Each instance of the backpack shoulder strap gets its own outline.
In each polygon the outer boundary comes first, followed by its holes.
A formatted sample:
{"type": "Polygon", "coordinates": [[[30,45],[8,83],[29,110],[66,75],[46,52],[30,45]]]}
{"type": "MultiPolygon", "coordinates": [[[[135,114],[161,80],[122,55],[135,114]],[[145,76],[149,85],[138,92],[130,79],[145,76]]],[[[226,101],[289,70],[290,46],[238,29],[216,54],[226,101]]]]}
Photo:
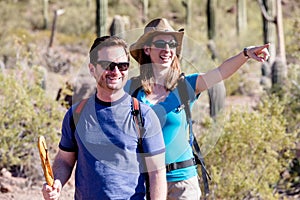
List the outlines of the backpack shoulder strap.
{"type": "Polygon", "coordinates": [[[182,73],[178,81],[178,92],[180,97],[181,103],[185,104],[184,105],[184,109],[186,114],[186,118],[189,128],[189,134],[190,143],[193,147],[196,163],[201,165],[202,179],[203,179],[205,194],[208,195],[209,193],[209,186],[208,181],[207,179],[211,180],[211,179],[206,169],[203,156],[202,155],[199,145],[194,135],[192,125],[193,125],[191,112],[190,107],[190,102],[187,85],[184,73],[182,73]]]}
{"type": "MultiPolygon", "coordinates": [[[[134,97],[132,97],[132,114],[136,125],[138,129],[138,135],[139,145],[143,144],[142,143],[143,131],[144,122],[142,116],[142,114],[140,110],[140,102],[134,97]]],[[[143,150],[142,146],[139,146],[140,150],[144,151],[143,150]]]]}
{"type": "Polygon", "coordinates": [[[180,97],[181,103],[183,103],[186,114],[187,121],[192,118],[190,108],[190,103],[189,96],[186,83],[185,76],[183,72],[180,76],[180,78],[178,80],[178,92],[180,97]]]}
{"type": "Polygon", "coordinates": [[[74,133],[76,129],[77,124],[79,120],[81,113],[88,100],[88,98],[87,98],[85,99],[84,99],[80,101],[75,109],[72,114],[73,114],[70,124],[72,132],[74,133]]]}
{"type": "Polygon", "coordinates": [[[193,136],[192,125],[192,114],[190,108],[190,100],[187,85],[184,73],[183,72],[180,76],[180,77],[178,80],[178,91],[181,102],[183,104],[182,106],[185,111],[186,115],[186,119],[187,123],[189,126],[189,142],[191,146],[193,145],[194,135],[193,136]]]}
{"type": "MultiPolygon", "coordinates": [[[[134,97],[132,97],[132,114],[137,128],[138,136],[138,146],[140,153],[142,156],[144,160],[143,161],[145,168],[143,169],[146,169],[146,166],[145,159],[142,154],[144,153],[144,151],[142,143],[142,139],[144,132],[144,128],[143,130],[144,125],[143,116],[142,118],[142,113],[140,110],[140,102],[134,97]]],[[[145,173],[146,189],[146,199],[149,200],[150,200],[150,189],[149,177],[148,173],[145,173]]]]}

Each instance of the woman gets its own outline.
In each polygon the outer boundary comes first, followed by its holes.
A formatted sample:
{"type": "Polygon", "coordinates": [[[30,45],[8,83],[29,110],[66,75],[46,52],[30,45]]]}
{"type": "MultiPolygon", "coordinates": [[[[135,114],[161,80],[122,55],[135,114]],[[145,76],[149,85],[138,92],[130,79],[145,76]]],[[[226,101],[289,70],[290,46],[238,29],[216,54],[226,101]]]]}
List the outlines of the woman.
{"type": "MultiPolygon", "coordinates": [[[[166,147],[166,158],[168,191],[168,200],[177,199],[186,199],[190,200],[195,199],[199,200],[201,195],[194,158],[191,146],[187,138],[187,125],[185,112],[182,108],[177,84],[180,77],[181,72],[179,60],[181,52],[183,35],[183,30],[175,31],[170,25],[167,20],[163,18],[159,18],[151,21],[144,29],[144,33],[130,48],[130,52],[132,56],[140,65],[140,76],[136,79],[130,80],[127,84],[127,88],[138,88],[134,91],[129,91],[134,94],[139,100],[157,108],[158,107],[153,105],[166,105],[166,112],[164,116],[159,115],[162,126],[163,134],[166,147]],[[141,85],[141,87],[136,86],[141,85]]],[[[266,45],[246,48],[238,54],[228,59],[218,67],[204,74],[190,74],[185,77],[187,85],[188,95],[192,106],[194,102],[202,91],[206,90],[213,85],[227,78],[233,74],[250,58],[262,62],[268,59],[269,53],[267,49],[269,44],[266,45]]]]}

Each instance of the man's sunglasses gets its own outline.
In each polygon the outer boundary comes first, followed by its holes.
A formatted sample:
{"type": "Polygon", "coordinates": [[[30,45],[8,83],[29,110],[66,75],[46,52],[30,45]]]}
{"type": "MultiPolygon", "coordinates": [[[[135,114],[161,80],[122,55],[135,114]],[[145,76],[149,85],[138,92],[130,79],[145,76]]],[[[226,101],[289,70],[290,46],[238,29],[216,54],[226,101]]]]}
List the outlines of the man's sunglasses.
{"type": "Polygon", "coordinates": [[[170,48],[174,48],[178,47],[178,43],[174,40],[172,40],[168,42],[167,42],[163,40],[158,40],[151,43],[157,48],[161,48],[162,49],[166,48],[167,43],[169,47],[170,48]]]}
{"type": "Polygon", "coordinates": [[[117,65],[119,71],[124,71],[128,70],[129,66],[129,62],[124,62],[116,63],[111,61],[107,61],[102,60],[98,61],[95,63],[101,65],[102,69],[107,70],[113,71],[117,65]]]}

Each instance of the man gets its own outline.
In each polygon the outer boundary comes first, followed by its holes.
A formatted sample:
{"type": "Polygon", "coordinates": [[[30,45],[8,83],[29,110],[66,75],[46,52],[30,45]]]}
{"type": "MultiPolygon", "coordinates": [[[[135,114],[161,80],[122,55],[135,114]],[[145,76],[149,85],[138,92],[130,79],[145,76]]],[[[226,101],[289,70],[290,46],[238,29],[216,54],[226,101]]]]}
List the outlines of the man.
{"type": "Polygon", "coordinates": [[[144,159],[149,177],[150,193],[151,199],[157,199],[161,200],[166,198],[166,173],[164,164],[165,154],[165,148],[160,125],[155,113],[146,104],[140,104],[140,109],[144,123],[144,130],[142,136],[142,154],[138,144],[138,129],[133,118],[131,101],[132,103],[132,99],[128,94],[124,92],[123,88],[128,78],[129,56],[126,43],[121,39],[117,37],[104,36],[95,40],[90,51],[90,59],[89,68],[91,75],[95,78],[97,85],[97,89],[96,94],[88,99],[80,113],[78,120],[74,120],[74,115],[75,110],[80,104],[76,104],[69,109],[64,118],[62,128],[62,136],[59,145],[59,151],[53,163],[53,170],[55,181],[52,187],[48,185],[44,184],[42,191],[45,199],[58,199],[63,186],[69,179],[76,163],[75,180],[75,200],[84,199],[90,200],[95,199],[145,199],[145,181],[146,177],[142,165],[144,159]]]}

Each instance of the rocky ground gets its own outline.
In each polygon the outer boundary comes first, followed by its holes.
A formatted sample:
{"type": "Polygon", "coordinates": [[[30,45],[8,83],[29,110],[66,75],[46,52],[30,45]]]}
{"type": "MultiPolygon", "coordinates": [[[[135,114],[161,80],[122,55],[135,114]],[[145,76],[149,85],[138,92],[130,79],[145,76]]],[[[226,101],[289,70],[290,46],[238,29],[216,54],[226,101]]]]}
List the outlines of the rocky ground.
{"type": "MultiPolygon", "coordinates": [[[[1,171],[0,182],[0,199],[3,200],[39,200],[43,199],[43,197],[41,191],[42,186],[43,182],[41,181],[38,185],[38,183],[30,187],[25,186],[28,185],[27,179],[18,177],[13,177],[10,172],[9,173],[6,169],[2,169],[1,171]]],[[[73,199],[74,189],[74,185],[73,176],[71,180],[71,181],[65,185],[65,186],[62,192],[61,199],[64,200],[69,200],[73,199]]]]}

